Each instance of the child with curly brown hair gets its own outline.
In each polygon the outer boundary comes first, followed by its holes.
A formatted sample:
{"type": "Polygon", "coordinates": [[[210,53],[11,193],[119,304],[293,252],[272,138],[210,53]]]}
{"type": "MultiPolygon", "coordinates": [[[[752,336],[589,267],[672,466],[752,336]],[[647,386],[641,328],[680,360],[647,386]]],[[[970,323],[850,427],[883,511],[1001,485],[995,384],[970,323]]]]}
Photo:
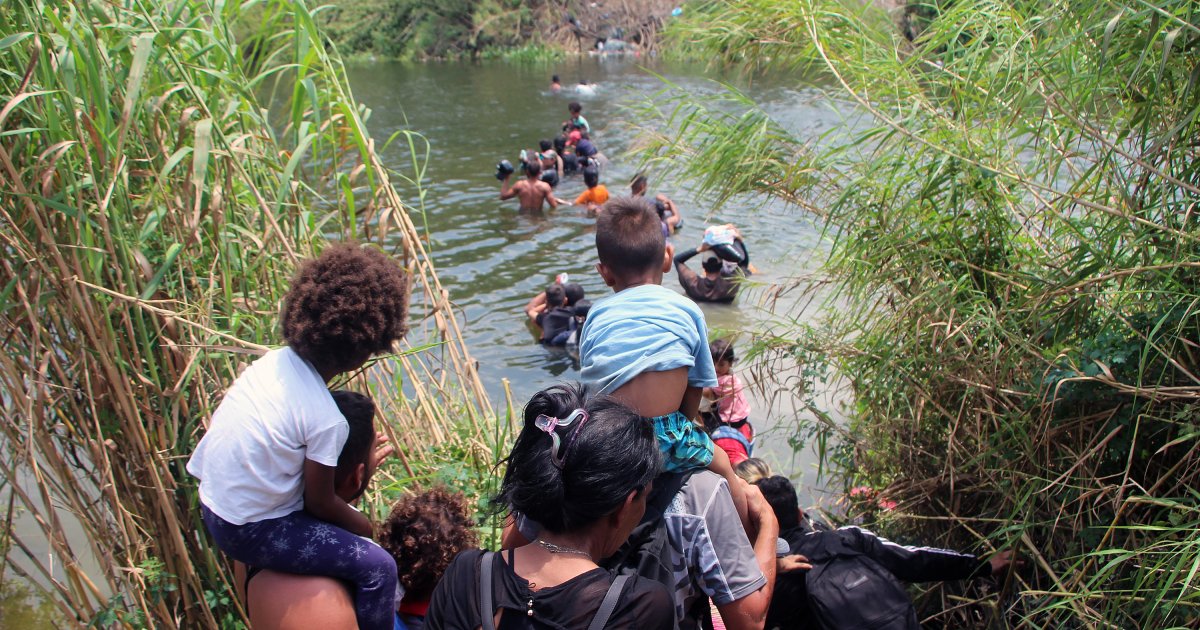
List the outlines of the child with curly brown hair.
{"type": "Polygon", "coordinates": [[[377,541],[394,558],[399,569],[399,580],[403,596],[396,613],[396,630],[422,630],[430,599],[435,587],[451,562],[460,551],[478,547],[478,539],[465,497],[461,494],[437,488],[401,498],[394,506],[388,518],[381,525],[377,541]]]}
{"type": "Polygon", "coordinates": [[[358,626],[367,629],[391,628],[397,579],[395,561],[369,539],[373,528],[369,519],[335,494],[335,469],[350,431],[348,420],[372,422],[375,408],[368,398],[364,404],[341,405],[326,386],[336,375],[360,369],[373,354],[388,351],[405,332],[409,282],[404,270],[380,251],[351,244],[336,244],[301,266],[283,303],[282,330],[287,346],[270,351],[255,361],[233,383],[213,415],[207,431],[186,466],[189,473],[200,479],[199,492],[203,520],[219,549],[253,568],[336,577],[354,583],[358,626]]]}

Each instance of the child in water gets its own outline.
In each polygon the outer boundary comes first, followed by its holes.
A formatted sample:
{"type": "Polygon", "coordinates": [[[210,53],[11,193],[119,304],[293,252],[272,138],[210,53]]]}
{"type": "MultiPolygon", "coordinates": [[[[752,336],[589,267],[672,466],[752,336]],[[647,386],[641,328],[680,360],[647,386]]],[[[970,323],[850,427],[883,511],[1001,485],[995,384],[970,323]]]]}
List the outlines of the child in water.
{"type": "Polygon", "coordinates": [[[607,202],[597,221],[596,244],[600,261],[596,268],[615,294],[596,302],[589,311],[580,340],[581,380],[624,403],[653,425],[664,460],[664,470],[671,473],[706,467],[726,478],[738,514],[746,521],[746,499],[725,452],[715,448],[713,441],[692,420],[697,417],[703,388],[719,386],[710,352],[704,316],[694,302],[661,286],[662,275],[670,268],[673,250],[665,241],[655,209],[644,198],[618,197],[607,202]]]}
{"type": "Polygon", "coordinates": [[[599,169],[589,165],[584,171],[584,180],[587,190],[580,194],[576,199],[574,205],[585,205],[589,213],[596,213],[609,200],[609,193],[606,187],[599,183],[599,169]]]}
{"type": "Polygon", "coordinates": [[[403,270],[380,251],[351,244],[336,244],[301,266],[285,299],[281,321],[286,346],[271,351],[252,363],[229,388],[186,467],[198,479],[202,518],[216,545],[232,558],[255,568],[339,578],[354,586],[356,615],[361,629],[391,629],[397,582],[396,562],[381,548],[360,537],[371,537],[373,527],[369,519],[335,494],[335,468],[349,432],[348,423],[326,384],[337,375],[360,369],[372,355],[389,350],[405,331],[409,281],[403,270]]]}

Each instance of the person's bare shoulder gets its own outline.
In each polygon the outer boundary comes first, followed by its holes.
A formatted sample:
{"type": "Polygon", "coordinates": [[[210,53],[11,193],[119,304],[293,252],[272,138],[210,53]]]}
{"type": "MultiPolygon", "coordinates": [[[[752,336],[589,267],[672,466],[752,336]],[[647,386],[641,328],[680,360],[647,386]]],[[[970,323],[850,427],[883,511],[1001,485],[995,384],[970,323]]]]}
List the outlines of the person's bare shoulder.
{"type": "Polygon", "coordinates": [[[251,580],[247,596],[252,627],[256,630],[298,630],[310,628],[320,628],[324,630],[354,630],[357,626],[352,595],[342,583],[332,578],[321,576],[307,576],[267,571],[262,571],[251,580]]]}

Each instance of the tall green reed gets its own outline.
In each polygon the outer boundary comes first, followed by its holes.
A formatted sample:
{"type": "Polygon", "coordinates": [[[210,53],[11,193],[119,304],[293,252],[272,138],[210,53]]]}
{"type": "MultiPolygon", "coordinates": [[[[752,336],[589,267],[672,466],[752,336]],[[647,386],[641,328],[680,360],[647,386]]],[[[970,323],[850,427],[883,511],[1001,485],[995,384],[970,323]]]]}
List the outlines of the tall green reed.
{"type": "Polygon", "coordinates": [[[8,565],[45,592],[65,617],[76,622],[161,627],[213,627],[240,619],[222,560],[208,542],[198,518],[194,482],[182,468],[221,394],[245,363],[277,342],[277,308],[297,260],[315,253],[326,239],[349,237],[389,247],[414,278],[411,333],[396,353],[348,379],[352,387],[371,390],[385,417],[384,429],[399,446],[400,459],[381,475],[384,484],[420,475],[436,464],[430,445],[458,442],[482,459],[494,417],[451,308],[418,232],[366,127],[369,112],[353,99],[342,69],[303,2],[52,2],[21,0],[0,13],[0,191],[0,233],[6,254],[0,262],[0,311],[7,351],[1,361],[0,477],[13,505],[30,516],[35,534],[11,531],[8,565]],[[230,29],[251,6],[259,23],[253,43],[236,42],[230,29]],[[41,536],[63,565],[60,571],[30,543],[41,536]],[[87,555],[99,561],[100,574],[89,574],[80,562],[87,555]],[[85,535],[68,538],[64,521],[75,521],[85,535]]]}
{"type": "MultiPolygon", "coordinates": [[[[647,158],[689,176],[722,199],[753,192],[787,201],[823,219],[832,250],[819,281],[833,298],[820,321],[790,321],[791,332],[764,337],[758,348],[765,362],[828,364],[851,388],[854,400],[850,425],[838,428],[818,413],[800,418],[801,430],[838,443],[826,452],[848,483],[871,483],[901,504],[882,524],[895,535],[991,549],[1014,545],[1030,565],[974,612],[941,589],[922,600],[930,622],[960,625],[1009,623],[1026,627],[1171,627],[1194,624],[1200,613],[1194,517],[1200,469],[1196,426],[1200,388],[1199,231],[1200,173],[1196,143],[1200,113],[1200,8],[1193,2],[1161,0],[1141,3],[968,0],[910,5],[909,17],[926,16],[913,42],[904,38],[895,18],[868,4],[815,0],[786,3],[741,0],[706,4],[675,32],[677,48],[730,64],[797,71],[828,86],[828,97],[852,104],[857,116],[821,137],[795,138],[740,94],[721,106],[680,96],[659,107],[645,147],[647,158]]],[[[799,288],[814,289],[812,279],[796,279],[799,288]]]]}

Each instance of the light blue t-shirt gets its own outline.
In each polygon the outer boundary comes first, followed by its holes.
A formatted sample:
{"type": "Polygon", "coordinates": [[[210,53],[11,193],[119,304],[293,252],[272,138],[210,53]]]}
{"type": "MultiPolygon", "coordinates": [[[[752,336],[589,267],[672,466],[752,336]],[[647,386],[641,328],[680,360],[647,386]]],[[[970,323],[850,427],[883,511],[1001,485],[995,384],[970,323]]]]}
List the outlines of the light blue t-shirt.
{"type": "Polygon", "coordinates": [[[598,300],[590,309],[583,328],[580,341],[581,378],[584,383],[596,387],[599,393],[611,393],[643,372],[667,371],[681,367],[688,367],[688,384],[697,387],[716,387],[717,379],[709,348],[706,323],[702,312],[692,300],[659,285],[639,285],[598,300]]]}

